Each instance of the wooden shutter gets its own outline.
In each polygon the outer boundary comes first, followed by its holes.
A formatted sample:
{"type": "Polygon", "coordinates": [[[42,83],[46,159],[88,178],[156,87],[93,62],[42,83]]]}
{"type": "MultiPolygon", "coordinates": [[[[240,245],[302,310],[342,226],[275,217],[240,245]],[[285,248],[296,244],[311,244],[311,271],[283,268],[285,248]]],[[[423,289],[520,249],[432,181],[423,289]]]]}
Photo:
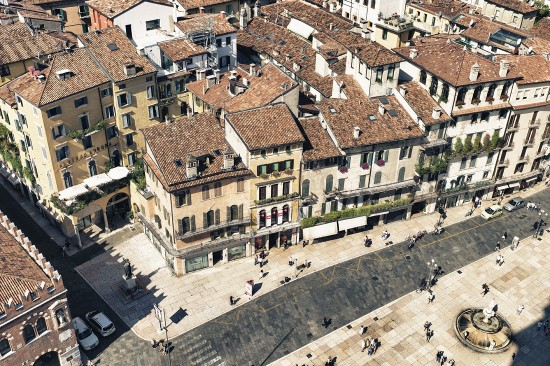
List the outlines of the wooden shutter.
{"type": "Polygon", "coordinates": [[[389,150],[385,150],[384,153],[384,158],[383,158],[385,162],[388,162],[389,150]]]}
{"type": "Polygon", "coordinates": [[[228,223],[229,221],[233,221],[231,219],[231,207],[229,206],[227,206],[227,219],[228,223]]]}
{"type": "Polygon", "coordinates": [[[187,205],[191,205],[191,192],[190,190],[186,190],[185,193],[186,203],[187,205]]]}
{"type": "Polygon", "coordinates": [[[208,227],[208,222],[206,221],[208,221],[207,217],[207,213],[203,213],[203,228],[207,229],[206,228],[208,227]]]}
{"type": "Polygon", "coordinates": [[[215,212],[215,223],[216,225],[220,224],[220,209],[216,209],[215,212]]]}
{"type": "Polygon", "coordinates": [[[178,230],[180,235],[183,234],[183,224],[182,219],[178,219],[178,230]]]}
{"type": "Polygon", "coordinates": [[[193,215],[191,216],[190,225],[190,229],[193,233],[196,229],[195,218],[195,215],[193,215]]]}
{"type": "Polygon", "coordinates": [[[239,219],[241,219],[242,220],[244,216],[244,206],[245,205],[241,204],[240,203],[238,211],[239,213],[238,212],[239,219]]]}

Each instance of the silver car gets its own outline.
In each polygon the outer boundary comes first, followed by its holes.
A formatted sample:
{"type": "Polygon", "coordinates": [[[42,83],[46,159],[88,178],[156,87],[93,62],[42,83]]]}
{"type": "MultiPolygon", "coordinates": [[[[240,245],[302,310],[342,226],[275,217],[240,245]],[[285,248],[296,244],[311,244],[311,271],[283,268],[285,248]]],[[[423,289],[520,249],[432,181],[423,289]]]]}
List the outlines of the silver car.
{"type": "Polygon", "coordinates": [[[510,200],[510,201],[505,204],[503,208],[508,211],[511,212],[525,206],[525,202],[521,197],[517,197],[510,200]]]}

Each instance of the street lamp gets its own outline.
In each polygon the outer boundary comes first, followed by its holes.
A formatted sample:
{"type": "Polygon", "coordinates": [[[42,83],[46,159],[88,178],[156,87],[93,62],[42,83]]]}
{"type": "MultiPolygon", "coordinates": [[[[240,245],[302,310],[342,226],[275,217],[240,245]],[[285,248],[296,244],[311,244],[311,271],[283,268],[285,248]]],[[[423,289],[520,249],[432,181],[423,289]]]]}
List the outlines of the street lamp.
{"type": "Polygon", "coordinates": [[[544,223],[543,217],[545,217],[548,215],[545,211],[541,209],[539,212],[539,221],[536,232],[535,233],[535,238],[543,233],[542,227],[543,221],[544,223]]]}
{"type": "Polygon", "coordinates": [[[435,278],[436,275],[435,272],[432,279],[432,267],[433,269],[433,270],[437,270],[438,267],[434,259],[431,259],[431,262],[428,262],[427,264],[429,272],[428,273],[428,283],[427,288],[429,291],[432,285],[432,282],[435,278]]]}

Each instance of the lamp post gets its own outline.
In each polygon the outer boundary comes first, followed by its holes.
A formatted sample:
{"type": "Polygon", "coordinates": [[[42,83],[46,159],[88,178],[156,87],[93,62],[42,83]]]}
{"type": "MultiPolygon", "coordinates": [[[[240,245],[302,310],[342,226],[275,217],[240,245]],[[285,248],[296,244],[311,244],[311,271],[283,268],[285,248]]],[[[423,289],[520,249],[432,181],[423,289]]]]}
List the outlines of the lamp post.
{"type": "Polygon", "coordinates": [[[427,264],[429,272],[428,273],[428,282],[427,289],[430,290],[430,287],[431,289],[433,279],[435,279],[435,274],[434,274],[432,279],[432,272],[433,268],[435,271],[437,268],[437,264],[436,264],[434,259],[432,259],[430,263],[429,261],[427,264]]]}
{"type": "Polygon", "coordinates": [[[541,236],[543,232],[542,228],[542,225],[544,221],[543,218],[547,216],[548,215],[545,211],[541,209],[539,212],[539,221],[536,232],[535,233],[535,238],[539,236],[539,233],[541,236]]]}

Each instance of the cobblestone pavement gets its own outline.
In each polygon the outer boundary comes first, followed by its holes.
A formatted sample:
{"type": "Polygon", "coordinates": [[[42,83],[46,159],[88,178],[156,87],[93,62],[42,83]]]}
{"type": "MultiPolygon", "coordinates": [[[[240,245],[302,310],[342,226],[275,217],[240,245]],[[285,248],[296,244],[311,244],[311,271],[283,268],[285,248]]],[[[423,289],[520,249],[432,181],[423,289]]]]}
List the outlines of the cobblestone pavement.
{"type": "MultiPolygon", "coordinates": [[[[251,301],[243,296],[236,308],[204,324],[198,326],[173,340],[174,349],[172,353],[173,365],[260,365],[274,362],[309,343],[338,329],[386,304],[396,300],[417,288],[421,279],[426,276],[426,263],[435,257],[445,273],[451,273],[493,252],[494,246],[504,231],[509,233],[508,243],[503,243],[503,247],[509,244],[512,236],[517,235],[522,239],[531,235],[529,230],[538,217],[535,212],[521,210],[490,221],[484,221],[478,216],[447,227],[442,236],[428,236],[420,240],[415,248],[409,251],[404,243],[395,244],[318,271],[283,286],[278,287],[251,301]],[[326,328],[321,325],[326,316],[332,323],[326,328]]],[[[123,348],[114,347],[108,349],[100,356],[102,364],[125,365],[127,361],[123,348]]],[[[532,197],[544,207],[550,207],[550,194],[545,190],[532,197]]],[[[157,355],[151,350],[152,357],[157,355]]]]}

